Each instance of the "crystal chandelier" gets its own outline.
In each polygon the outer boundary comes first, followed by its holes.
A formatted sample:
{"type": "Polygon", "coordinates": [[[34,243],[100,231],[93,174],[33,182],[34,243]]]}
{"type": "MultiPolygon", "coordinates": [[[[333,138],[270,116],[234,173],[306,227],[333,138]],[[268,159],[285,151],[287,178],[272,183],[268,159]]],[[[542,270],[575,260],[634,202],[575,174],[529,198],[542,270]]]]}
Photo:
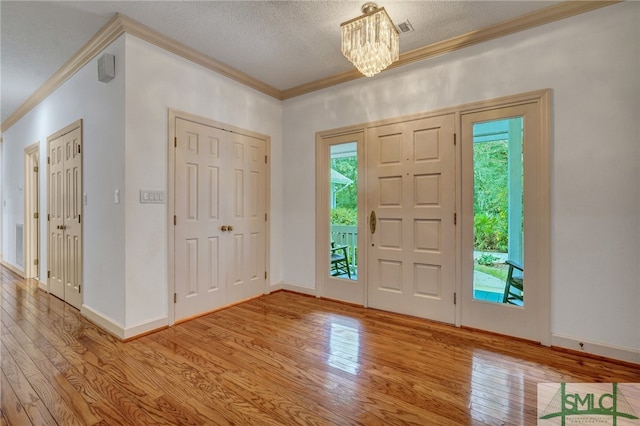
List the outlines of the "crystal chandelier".
{"type": "Polygon", "coordinates": [[[384,8],[378,8],[375,3],[365,3],[362,7],[363,15],[341,24],[342,34],[342,53],[365,76],[370,77],[380,72],[399,58],[399,34],[384,8]]]}

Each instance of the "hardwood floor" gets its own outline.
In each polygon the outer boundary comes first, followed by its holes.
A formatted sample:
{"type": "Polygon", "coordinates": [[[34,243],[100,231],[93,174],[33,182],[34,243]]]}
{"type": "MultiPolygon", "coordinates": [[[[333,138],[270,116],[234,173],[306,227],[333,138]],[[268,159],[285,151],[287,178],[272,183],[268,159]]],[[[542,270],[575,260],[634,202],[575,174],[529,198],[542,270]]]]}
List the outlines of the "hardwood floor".
{"type": "Polygon", "coordinates": [[[356,425],[384,425],[407,424],[434,425],[495,424],[536,425],[536,383],[541,382],[640,382],[640,368],[568,354],[518,340],[452,327],[405,316],[365,309],[281,291],[123,344],[83,319],[77,310],[37,289],[34,282],[18,279],[6,269],[0,269],[1,307],[1,425],[205,425],[224,424],[249,425],[356,425]]]}

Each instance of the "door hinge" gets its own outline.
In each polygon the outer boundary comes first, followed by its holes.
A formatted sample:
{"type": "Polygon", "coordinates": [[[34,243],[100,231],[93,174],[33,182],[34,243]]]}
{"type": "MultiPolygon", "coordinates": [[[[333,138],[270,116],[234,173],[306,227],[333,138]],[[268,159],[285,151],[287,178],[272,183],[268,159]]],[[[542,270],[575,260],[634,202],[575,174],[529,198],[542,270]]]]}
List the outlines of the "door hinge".
{"type": "Polygon", "coordinates": [[[174,304],[177,303],[177,293],[174,293],[173,298],[174,304]]]}
{"type": "Polygon", "coordinates": [[[81,216],[79,213],[78,218],[78,223],[81,223],[81,216]]]}
{"type": "Polygon", "coordinates": [[[79,285],[78,288],[78,292],[81,293],[81,287],[83,286],[79,285]]]}
{"type": "Polygon", "coordinates": [[[453,137],[454,147],[457,143],[457,136],[455,132],[453,135],[453,137]]]}
{"type": "Polygon", "coordinates": [[[77,153],[80,154],[81,152],[81,147],[79,144],[77,147],[77,153]]]}
{"type": "Polygon", "coordinates": [[[39,168],[38,166],[34,166],[33,169],[34,172],[37,173],[39,172],[39,168]]]}
{"type": "Polygon", "coordinates": [[[268,160],[267,161],[268,157],[267,154],[266,156],[265,154],[265,164],[267,164],[268,160]]]}
{"type": "Polygon", "coordinates": [[[264,276],[266,280],[267,278],[267,271],[265,271],[264,276]]]}
{"type": "Polygon", "coordinates": [[[50,157],[47,157],[47,164],[51,164],[50,157]]]}
{"type": "Polygon", "coordinates": [[[177,147],[177,137],[174,137],[174,147],[177,147]]]}
{"type": "Polygon", "coordinates": [[[265,223],[268,219],[266,218],[268,218],[268,214],[266,212],[265,215],[265,223]]]}
{"type": "Polygon", "coordinates": [[[39,214],[40,213],[36,212],[34,214],[34,219],[39,219],[39,214]]]}
{"type": "Polygon", "coordinates": [[[458,293],[454,292],[454,299],[453,297],[454,301],[454,305],[458,304],[457,303],[457,294],[458,293]]]}
{"type": "Polygon", "coordinates": [[[47,271],[47,278],[50,278],[50,271],[47,271]]]}
{"type": "Polygon", "coordinates": [[[174,226],[178,225],[177,224],[177,217],[178,216],[174,215],[174,226]]]}
{"type": "Polygon", "coordinates": [[[457,213],[454,213],[454,225],[457,225],[457,213]]]}
{"type": "Polygon", "coordinates": [[[39,265],[39,259],[34,259],[34,265],[37,265],[35,266],[39,265]]]}
{"type": "Polygon", "coordinates": [[[50,214],[47,214],[47,221],[50,221],[50,214]]]}

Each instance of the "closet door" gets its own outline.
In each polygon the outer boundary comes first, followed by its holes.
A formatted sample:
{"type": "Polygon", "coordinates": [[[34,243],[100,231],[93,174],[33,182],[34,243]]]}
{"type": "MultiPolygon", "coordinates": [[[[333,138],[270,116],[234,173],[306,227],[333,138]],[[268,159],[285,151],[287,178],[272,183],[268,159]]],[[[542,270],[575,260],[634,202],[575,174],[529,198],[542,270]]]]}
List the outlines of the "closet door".
{"type": "Polygon", "coordinates": [[[49,292],[62,299],[73,306],[79,309],[82,303],[81,289],[82,283],[82,146],[80,122],[77,122],[48,139],[48,246],[48,280],[49,292]]]}
{"type": "Polygon", "coordinates": [[[228,224],[229,256],[227,281],[229,304],[261,294],[264,289],[266,265],[266,186],[265,141],[244,135],[230,133],[233,148],[231,162],[227,164],[231,180],[230,189],[224,196],[226,206],[225,213],[228,224]]]}
{"type": "Polygon", "coordinates": [[[49,142],[48,153],[49,170],[48,175],[49,195],[48,232],[48,282],[49,292],[64,300],[64,233],[63,229],[64,221],[64,185],[63,181],[64,175],[64,159],[62,154],[64,145],[64,136],[49,142]]]}
{"type": "Polygon", "coordinates": [[[174,195],[175,203],[174,257],[175,309],[175,321],[181,321],[263,293],[264,288],[266,257],[266,217],[265,141],[223,130],[212,126],[178,118],[176,122],[174,195]]]}

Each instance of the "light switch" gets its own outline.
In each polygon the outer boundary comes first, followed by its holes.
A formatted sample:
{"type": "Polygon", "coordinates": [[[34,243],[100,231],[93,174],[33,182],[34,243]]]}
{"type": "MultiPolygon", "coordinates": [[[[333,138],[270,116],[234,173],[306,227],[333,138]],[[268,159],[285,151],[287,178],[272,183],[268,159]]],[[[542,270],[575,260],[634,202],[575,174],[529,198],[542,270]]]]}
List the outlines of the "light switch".
{"type": "Polygon", "coordinates": [[[114,194],[114,203],[119,204],[120,200],[120,198],[119,189],[115,189],[114,194]]]}
{"type": "Polygon", "coordinates": [[[140,203],[151,204],[164,204],[165,200],[165,195],[164,191],[156,190],[144,190],[140,189],[140,203]]]}

